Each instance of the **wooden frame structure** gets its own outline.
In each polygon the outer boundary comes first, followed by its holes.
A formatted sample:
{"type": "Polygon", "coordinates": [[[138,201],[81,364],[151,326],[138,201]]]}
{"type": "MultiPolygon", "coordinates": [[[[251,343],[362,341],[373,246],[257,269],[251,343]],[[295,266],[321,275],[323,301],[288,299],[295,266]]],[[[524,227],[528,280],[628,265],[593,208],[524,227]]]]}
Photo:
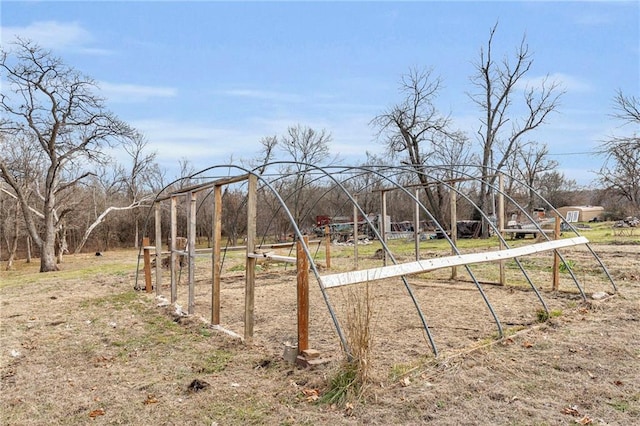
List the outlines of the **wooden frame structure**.
{"type": "MultiPolygon", "coordinates": [[[[257,177],[253,173],[239,176],[190,187],[155,200],[155,246],[150,246],[148,237],[144,238],[145,289],[151,293],[150,251],[155,250],[156,260],[156,294],[160,294],[162,282],[161,258],[162,254],[161,203],[170,199],[170,237],[171,303],[177,302],[177,256],[187,256],[188,276],[188,314],[194,314],[196,238],[196,208],[197,194],[206,190],[213,190],[213,214],[212,223],[213,235],[211,253],[212,268],[211,285],[211,323],[214,328],[251,343],[254,331],[255,269],[258,260],[264,259],[297,264],[298,334],[298,349],[299,353],[308,349],[309,301],[309,260],[302,245],[309,245],[309,237],[304,237],[304,243],[297,241],[297,257],[283,256],[267,253],[258,253],[257,249],[281,247],[291,247],[292,243],[256,245],[257,190],[257,177]],[[222,200],[222,190],[224,186],[247,180],[247,232],[246,245],[229,247],[223,250],[237,250],[242,249],[246,250],[245,277],[244,332],[242,336],[221,326],[221,280],[222,200]],[[186,250],[176,249],[177,231],[177,203],[182,196],[187,200],[188,233],[186,250]]],[[[326,256],[330,256],[328,243],[326,256]]]]}
{"type": "MultiPolygon", "coordinates": [[[[211,279],[211,324],[216,328],[251,343],[254,331],[255,267],[259,259],[268,259],[297,264],[298,348],[299,353],[308,349],[309,303],[308,294],[309,270],[314,274],[345,351],[349,353],[348,345],[332,308],[327,291],[332,288],[359,283],[397,277],[402,279],[417,310],[436,356],[437,350],[422,312],[407,280],[407,276],[443,268],[451,268],[451,277],[456,280],[458,267],[464,267],[471,277],[495,320],[501,336],[502,327],[490,303],[468,265],[486,262],[498,262],[500,270],[500,283],[505,285],[504,260],[513,258],[548,313],[547,306],[517,258],[545,251],[554,251],[553,281],[552,289],[557,291],[559,282],[559,266],[562,261],[585,299],[584,293],[571,269],[558,250],[577,245],[588,244],[588,240],[577,233],[575,238],[558,239],[560,220],[556,220],[555,239],[550,241],[541,228],[536,228],[548,241],[515,248],[510,248],[504,237],[509,232],[504,225],[504,184],[502,175],[498,173],[498,213],[497,224],[493,226],[500,240],[500,250],[481,253],[461,254],[456,247],[456,223],[458,194],[473,203],[455,184],[465,180],[479,180],[475,177],[432,182],[449,187],[451,195],[451,237],[438,225],[451,245],[452,255],[433,259],[421,260],[419,254],[420,239],[418,234],[420,213],[424,212],[434,220],[430,212],[420,203],[419,191],[422,185],[415,185],[414,195],[396,183],[394,187],[375,190],[381,193],[380,206],[382,215],[381,228],[377,231],[357,202],[357,196],[347,195],[353,204],[354,224],[359,214],[363,216],[378,238],[384,250],[383,267],[358,270],[358,258],[357,243],[354,248],[354,271],[334,274],[320,274],[309,251],[309,240],[302,234],[283,200],[264,178],[248,171],[243,174],[185,188],[155,200],[155,246],[145,245],[145,265],[150,250],[155,249],[156,258],[161,259],[161,202],[170,200],[171,304],[177,301],[177,287],[176,266],[177,256],[187,256],[189,294],[188,301],[188,314],[194,314],[194,295],[196,216],[196,205],[199,193],[205,190],[212,190],[214,207],[212,220],[213,244],[211,251],[212,272],[211,279]],[[245,270],[244,330],[243,337],[221,326],[221,295],[220,280],[221,276],[222,202],[222,190],[224,186],[245,181],[247,186],[247,226],[246,245],[227,249],[244,249],[246,253],[245,270]],[[259,182],[274,194],[289,217],[297,239],[296,257],[282,256],[257,251],[265,247],[256,245],[257,190],[259,182]],[[402,190],[415,201],[415,261],[399,265],[386,243],[386,191],[402,190]],[[187,205],[187,247],[183,250],[176,249],[177,231],[177,205],[181,197],[187,205]]],[[[161,261],[156,261],[156,293],[159,294],[162,282],[161,261]]],[[[330,249],[328,227],[325,231],[327,270],[330,265],[330,249]]],[[[327,177],[334,180],[341,189],[347,191],[329,172],[323,170],[327,177]]],[[[592,251],[604,269],[615,289],[615,285],[604,265],[592,251]]],[[[358,226],[354,226],[354,237],[357,241],[358,226]]],[[[490,219],[481,212],[486,220],[490,219]]]]}

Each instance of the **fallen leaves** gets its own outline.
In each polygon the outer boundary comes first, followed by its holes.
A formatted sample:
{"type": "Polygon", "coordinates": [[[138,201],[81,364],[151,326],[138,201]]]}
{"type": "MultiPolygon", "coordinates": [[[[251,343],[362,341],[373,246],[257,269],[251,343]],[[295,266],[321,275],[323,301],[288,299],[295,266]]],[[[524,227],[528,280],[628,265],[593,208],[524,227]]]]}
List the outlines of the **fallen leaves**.
{"type": "Polygon", "coordinates": [[[159,402],[159,401],[155,396],[154,394],[148,394],[147,397],[143,403],[145,405],[154,404],[159,402]]]}
{"type": "Polygon", "coordinates": [[[563,414],[570,415],[574,417],[580,417],[580,420],[576,420],[576,423],[582,425],[589,425],[593,423],[592,419],[586,415],[582,415],[579,411],[577,405],[572,405],[574,406],[565,407],[562,411],[563,414]]]}
{"type": "Polygon", "coordinates": [[[533,343],[529,341],[525,341],[524,343],[523,341],[523,347],[526,348],[530,348],[534,346],[534,344],[533,343]]]}
{"type": "Polygon", "coordinates": [[[580,416],[580,414],[577,408],[579,407],[575,406],[568,406],[570,407],[565,407],[562,411],[563,414],[568,415],[576,416],[580,416]]]}
{"type": "Polygon", "coordinates": [[[101,408],[99,409],[97,409],[90,412],[89,415],[90,418],[96,418],[96,417],[105,415],[105,410],[101,408]]]}
{"type": "Polygon", "coordinates": [[[308,402],[314,402],[318,400],[319,398],[319,391],[316,389],[303,389],[302,392],[305,397],[305,401],[308,402]]]}

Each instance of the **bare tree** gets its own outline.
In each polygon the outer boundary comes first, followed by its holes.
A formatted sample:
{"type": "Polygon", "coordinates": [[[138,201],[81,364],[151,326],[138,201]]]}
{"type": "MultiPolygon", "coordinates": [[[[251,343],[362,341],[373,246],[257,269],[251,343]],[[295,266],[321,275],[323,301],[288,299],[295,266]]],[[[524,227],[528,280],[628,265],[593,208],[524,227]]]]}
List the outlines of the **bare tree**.
{"type": "Polygon", "coordinates": [[[61,203],[72,188],[92,173],[82,166],[100,159],[104,143],[131,136],[132,129],[105,109],[104,101],[94,94],[95,82],[67,65],[47,51],[30,41],[17,39],[12,50],[2,50],[0,54],[0,70],[7,87],[0,96],[0,108],[4,113],[0,123],[0,130],[5,136],[5,143],[9,143],[7,138],[20,138],[29,143],[31,150],[44,153],[44,177],[41,190],[43,222],[40,228],[30,208],[28,197],[24,190],[24,182],[18,171],[10,167],[11,158],[7,158],[4,149],[0,158],[0,174],[18,197],[25,222],[33,241],[40,248],[40,272],[57,271],[55,251],[56,233],[63,223],[64,215],[68,212],[61,203]]]}
{"type": "Polygon", "coordinates": [[[554,170],[558,166],[558,162],[548,158],[549,151],[546,144],[531,143],[524,148],[518,148],[516,152],[516,156],[519,167],[517,167],[518,173],[521,178],[527,186],[527,207],[529,212],[532,212],[535,207],[536,191],[539,187],[540,178],[546,172],[554,170]]]}
{"type": "Polygon", "coordinates": [[[478,91],[469,95],[473,102],[479,107],[483,114],[478,134],[482,151],[481,161],[483,180],[480,193],[479,206],[486,211],[492,187],[496,179],[494,169],[501,170],[521,143],[525,135],[545,123],[550,113],[557,109],[563,91],[558,82],[544,78],[539,87],[524,87],[522,100],[516,104],[516,96],[533,64],[532,54],[524,36],[512,59],[506,56],[500,61],[496,61],[493,49],[494,38],[497,28],[497,24],[491,28],[486,48],[481,48],[479,60],[475,64],[475,74],[471,77],[471,81],[478,91]],[[516,110],[523,109],[524,113],[518,116],[516,110]]]}
{"type": "Polygon", "coordinates": [[[286,158],[296,163],[283,172],[291,175],[291,179],[286,180],[288,188],[286,198],[296,223],[303,226],[301,222],[306,219],[305,225],[311,225],[309,208],[313,205],[313,189],[309,182],[309,176],[311,172],[306,165],[318,166],[330,164],[337,160],[337,155],[332,156],[330,150],[331,134],[323,129],[318,131],[310,127],[298,125],[287,128],[287,134],[280,137],[279,146],[286,158]]]}
{"type": "Polygon", "coordinates": [[[638,214],[640,210],[640,137],[638,131],[640,127],[640,100],[634,96],[625,96],[620,89],[614,98],[614,116],[627,125],[633,126],[632,134],[624,136],[612,136],[601,145],[601,152],[606,155],[606,159],[598,174],[599,180],[604,187],[628,202],[634,214],[638,214]]]}
{"type": "Polygon", "coordinates": [[[561,207],[567,205],[574,205],[577,201],[578,187],[575,180],[566,178],[564,174],[556,170],[551,170],[540,175],[538,184],[540,195],[546,199],[553,207],[561,207]]]}
{"type": "Polygon", "coordinates": [[[614,117],[615,117],[628,123],[635,123],[637,126],[640,122],[640,98],[633,96],[627,96],[620,90],[618,90],[614,99],[614,111],[615,109],[614,117]]]}
{"type": "Polygon", "coordinates": [[[428,167],[445,159],[439,155],[445,152],[462,154],[469,151],[465,148],[466,139],[463,133],[452,131],[450,117],[441,114],[433,104],[441,88],[441,78],[433,76],[433,70],[411,70],[401,78],[400,92],[404,95],[404,99],[373,119],[370,123],[378,128],[378,138],[385,144],[390,155],[394,158],[400,157],[400,161],[415,170],[417,178],[423,186],[429,207],[437,220],[443,223],[445,216],[443,207],[444,201],[442,186],[429,185],[428,167]]]}

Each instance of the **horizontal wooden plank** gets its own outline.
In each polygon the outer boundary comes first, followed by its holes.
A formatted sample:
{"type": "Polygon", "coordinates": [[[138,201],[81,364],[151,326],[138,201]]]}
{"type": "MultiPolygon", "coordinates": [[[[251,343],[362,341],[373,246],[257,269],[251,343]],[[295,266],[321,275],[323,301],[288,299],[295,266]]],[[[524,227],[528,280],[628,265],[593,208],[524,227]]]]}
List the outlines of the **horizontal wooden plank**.
{"type": "Polygon", "coordinates": [[[252,258],[269,260],[290,263],[296,263],[297,261],[296,257],[283,256],[274,254],[266,253],[251,253],[246,256],[252,258]]]}
{"type": "Polygon", "coordinates": [[[508,233],[521,233],[525,234],[542,233],[550,234],[554,233],[554,229],[544,229],[540,230],[536,228],[522,228],[518,229],[514,228],[509,228],[505,229],[502,229],[501,232],[508,233]]]}
{"type": "Polygon", "coordinates": [[[501,260],[528,255],[541,252],[588,243],[588,239],[584,236],[565,239],[549,241],[504,250],[449,256],[401,264],[322,276],[320,277],[321,285],[325,288],[335,287],[364,282],[420,273],[448,267],[501,260]]]}
{"type": "MultiPolygon", "coordinates": [[[[292,242],[279,243],[267,244],[263,244],[255,246],[256,250],[262,249],[273,248],[287,248],[295,246],[297,242],[292,242]]],[[[246,245],[242,245],[240,246],[233,246],[221,247],[221,251],[237,251],[246,250],[246,245]]],[[[309,240],[308,245],[321,243],[324,240],[309,240]]]]}

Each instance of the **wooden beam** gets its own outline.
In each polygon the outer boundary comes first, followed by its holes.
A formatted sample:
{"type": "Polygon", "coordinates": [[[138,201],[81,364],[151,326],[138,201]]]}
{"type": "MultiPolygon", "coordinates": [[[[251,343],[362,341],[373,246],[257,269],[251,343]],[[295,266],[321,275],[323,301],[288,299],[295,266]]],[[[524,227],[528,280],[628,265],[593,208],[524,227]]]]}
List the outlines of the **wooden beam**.
{"type": "Polygon", "coordinates": [[[414,193],[415,197],[414,208],[414,243],[415,259],[416,261],[420,260],[420,214],[419,195],[420,189],[416,188],[414,193]]]}
{"type": "Polygon", "coordinates": [[[329,225],[325,225],[325,260],[326,268],[327,270],[331,269],[331,236],[330,229],[329,225]]]}
{"type": "Polygon", "coordinates": [[[359,214],[357,200],[357,195],[354,195],[353,214],[353,230],[354,252],[354,270],[358,270],[358,259],[359,255],[358,248],[359,237],[358,230],[359,225],[358,214],[359,214]]]}
{"type": "MultiPolygon", "coordinates": [[[[556,292],[559,288],[559,270],[560,258],[558,253],[554,252],[553,270],[552,283],[552,290],[556,292]]],[[[561,221],[561,217],[556,214],[554,228],[554,240],[558,240],[560,237],[560,233],[561,229],[560,227],[561,221]]]]}
{"type": "MultiPolygon", "coordinates": [[[[499,191],[498,200],[498,210],[497,225],[498,229],[502,230],[505,226],[505,222],[504,187],[504,177],[503,173],[498,173],[498,187],[499,191]]],[[[499,281],[502,285],[506,285],[505,264],[504,260],[499,261],[499,281]]],[[[506,234],[503,232],[501,232],[500,247],[501,250],[505,249],[506,247],[503,241],[506,234]]]]}
{"type": "Polygon", "coordinates": [[[161,220],[161,206],[158,202],[155,205],[155,245],[156,265],[155,269],[156,273],[156,295],[160,295],[160,291],[162,283],[162,243],[161,220]]]}
{"type": "Polygon", "coordinates": [[[172,197],[177,196],[182,196],[191,194],[193,192],[200,192],[212,188],[212,187],[226,185],[236,183],[247,179],[248,174],[245,174],[234,177],[231,177],[219,179],[212,182],[208,182],[200,184],[193,185],[182,188],[167,195],[162,197],[158,197],[155,201],[157,202],[164,201],[172,197]]]}
{"type": "Polygon", "coordinates": [[[576,237],[566,239],[544,242],[503,250],[443,257],[377,268],[328,275],[320,277],[322,288],[328,288],[407,275],[431,271],[441,268],[471,264],[489,262],[523,256],[546,251],[588,243],[588,239],[584,237],[576,237]]]}
{"type": "Polygon", "coordinates": [[[250,253],[246,256],[258,260],[262,259],[266,260],[270,260],[288,263],[297,263],[296,259],[295,257],[285,256],[268,253],[250,253]]]}
{"type": "Polygon", "coordinates": [[[145,285],[145,289],[147,293],[151,293],[152,289],[151,274],[150,247],[150,242],[148,237],[144,237],[142,242],[143,246],[144,265],[145,285]]]}
{"type": "Polygon", "coordinates": [[[188,238],[187,242],[188,250],[188,284],[189,288],[188,301],[188,314],[191,315],[195,313],[195,253],[196,229],[197,195],[195,191],[190,194],[189,206],[188,227],[188,238]]]}
{"type": "Polygon", "coordinates": [[[248,255],[255,253],[256,229],[257,207],[257,176],[252,174],[248,179],[247,212],[247,228],[246,269],[245,274],[246,278],[245,285],[245,296],[244,335],[245,343],[246,341],[249,345],[252,341],[254,326],[254,309],[255,287],[255,273],[256,259],[248,255]]]}
{"type": "Polygon", "coordinates": [[[175,303],[177,300],[177,266],[176,268],[177,260],[176,248],[177,230],[177,197],[171,197],[170,206],[170,246],[169,248],[170,252],[171,290],[171,295],[170,299],[171,303],[175,303]]]}
{"type": "MultiPolygon", "coordinates": [[[[297,300],[298,346],[298,353],[302,353],[302,351],[309,349],[308,339],[309,311],[309,261],[303,248],[302,242],[298,241],[296,253],[297,265],[297,300]]],[[[308,245],[308,237],[304,235],[304,242],[308,245]]]]}
{"type": "MultiPolygon", "coordinates": [[[[381,195],[381,220],[379,221],[380,229],[379,231],[385,246],[387,242],[386,221],[387,211],[386,196],[386,192],[382,190],[381,195]]],[[[387,263],[388,257],[387,250],[383,248],[383,265],[387,267],[387,263]]]]}
{"type": "MultiPolygon", "coordinates": [[[[284,243],[280,243],[266,244],[256,245],[255,248],[256,250],[273,248],[285,248],[294,247],[296,244],[296,242],[286,242],[284,243]]],[[[246,245],[242,245],[240,246],[233,246],[221,247],[221,251],[246,251],[246,245]]],[[[316,239],[309,242],[311,244],[322,244],[324,240],[316,239]]]]}
{"type": "MultiPolygon", "coordinates": [[[[451,234],[450,236],[452,243],[452,255],[456,255],[457,239],[457,193],[454,187],[450,191],[450,207],[451,225],[450,230],[451,234]]],[[[451,279],[453,280],[457,279],[457,267],[452,265],[451,272],[451,279]]]]}
{"type": "Polygon", "coordinates": [[[222,222],[222,186],[214,186],[214,208],[212,221],[213,231],[212,264],[212,312],[211,321],[213,325],[220,325],[220,309],[221,305],[220,296],[221,258],[221,254],[222,222]]]}

